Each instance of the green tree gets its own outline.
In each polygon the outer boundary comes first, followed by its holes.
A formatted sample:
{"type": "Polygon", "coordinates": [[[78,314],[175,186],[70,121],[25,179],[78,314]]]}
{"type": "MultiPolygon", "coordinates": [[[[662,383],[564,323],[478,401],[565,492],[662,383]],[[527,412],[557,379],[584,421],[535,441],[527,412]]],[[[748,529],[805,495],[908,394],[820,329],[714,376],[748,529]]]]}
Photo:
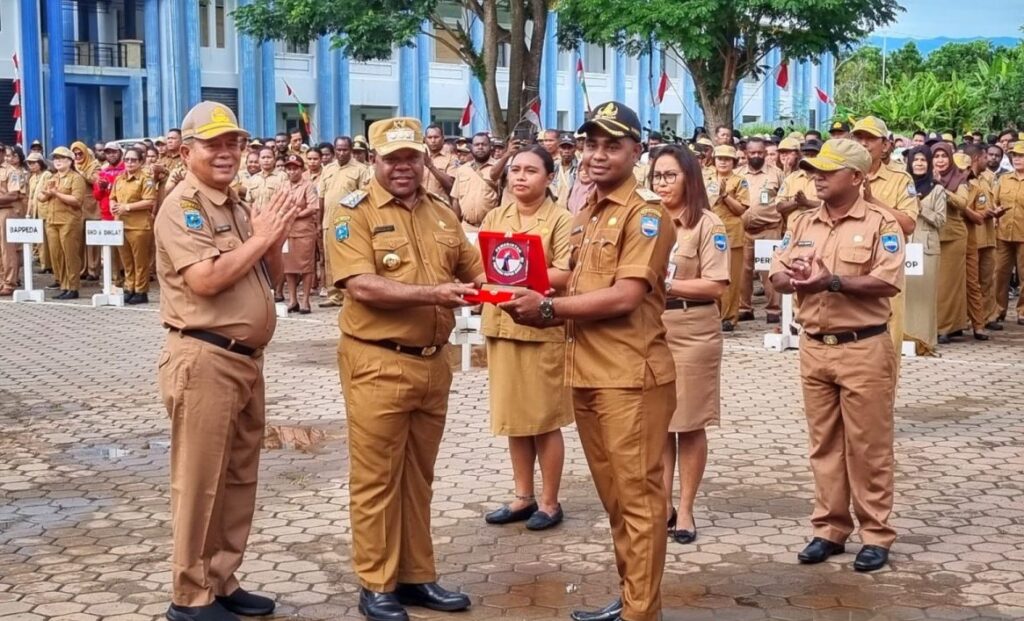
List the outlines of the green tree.
{"type": "Polygon", "coordinates": [[[426,22],[431,26],[423,32],[459,57],[482,83],[485,100],[486,107],[492,131],[504,136],[520,120],[525,109],[538,94],[543,44],[548,12],[548,0],[459,0],[444,3],[437,0],[253,0],[251,4],[239,7],[233,14],[239,31],[261,40],[279,39],[306,41],[326,35],[352,59],[359,61],[389,59],[395,46],[411,46],[426,22]],[[508,93],[506,111],[503,115],[497,80],[499,48],[508,44],[508,93]],[[483,49],[476,50],[471,40],[469,23],[479,19],[483,28],[483,49]]]}
{"type": "MultiPolygon", "coordinates": [[[[839,59],[836,66],[835,87],[834,99],[839,106],[853,106],[868,99],[881,88],[881,80],[882,54],[880,48],[872,46],[860,46],[846,56],[839,59]]],[[[837,116],[841,116],[837,109],[837,116]]]]}
{"type": "Polygon", "coordinates": [[[990,62],[994,59],[995,51],[990,41],[978,40],[962,43],[958,42],[948,43],[931,52],[925,62],[924,69],[934,74],[940,81],[950,79],[954,74],[964,76],[974,71],[978,66],[978,61],[990,62]]]}
{"type": "Polygon", "coordinates": [[[649,51],[653,41],[687,67],[693,77],[700,104],[708,124],[732,126],[734,101],[739,80],[748,75],[760,77],[773,68],[763,65],[765,56],[773,48],[780,49],[784,58],[805,59],[827,52],[838,53],[878,27],[892,22],[901,8],[895,0],[646,0],[562,0],[559,5],[559,40],[564,47],[571,48],[583,41],[614,46],[632,54],[649,51]]]}
{"type": "Polygon", "coordinates": [[[886,67],[886,78],[887,82],[894,80],[904,80],[909,79],[921,72],[924,66],[924,60],[917,47],[914,42],[907,42],[903,47],[890,53],[887,58],[886,67]]]}

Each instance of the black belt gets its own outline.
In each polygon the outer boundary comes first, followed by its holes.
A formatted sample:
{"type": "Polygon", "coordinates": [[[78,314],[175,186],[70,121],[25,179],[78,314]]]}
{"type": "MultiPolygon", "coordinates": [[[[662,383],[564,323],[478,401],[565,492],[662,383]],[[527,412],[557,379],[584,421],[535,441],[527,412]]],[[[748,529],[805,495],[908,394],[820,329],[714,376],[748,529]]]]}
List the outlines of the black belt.
{"type": "Polygon", "coordinates": [[[838,345],[858,341],[887,332],[887,325],[880,325],[855,331],[831,334],[814,334],[806,333],[808,337],[828,345],[838,345]]]}
{"type": "Polygon", "coordinates": [[[234,340],[209,331],[192,329],[186,330],[182,330],[169,326],[165,326],[170,330],[181,334],[185,336],[206,342],[232,352],[251,357],[255,355],[259,350],[255,348],[239,343],[234,340]]]}
{"type": "Polygon", "coordinates": [[[441,351],[444,345],[420,347],[405,346],[393,341],[385,339],[377,340],[365,340],[345,335],[359,342],[372,345],[391,350],[396,352],[419,357],[430,357],[441,351]]]}
{"type": "Polygon", "coordinates": [[[684,309],[695,307],[710,305],[716,303],[711,300],[692,301],[679,298],[671,298],[666,300],[665,309],[667,310],[684,309]]]}

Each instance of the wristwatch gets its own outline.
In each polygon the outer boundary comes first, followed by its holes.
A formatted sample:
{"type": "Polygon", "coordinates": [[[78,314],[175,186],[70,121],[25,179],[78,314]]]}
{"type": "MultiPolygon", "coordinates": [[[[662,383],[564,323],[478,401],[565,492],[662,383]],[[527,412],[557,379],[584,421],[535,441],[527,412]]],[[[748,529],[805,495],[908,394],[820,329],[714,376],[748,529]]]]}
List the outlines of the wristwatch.
{"type": "Polygon", "coordinates": [[[841,278],[837,275],[833,275],[831,280],[828,286],[828,291],[833,292],[837,292],[841,291],[842,287],[841,278]]]}
{"type": "Polygon", "coordinates": [[[547,321],[552,321],[555,317],[554,303],[552,298],[546,297],[540,302],[539,311],[541,318],[547,321]]]}

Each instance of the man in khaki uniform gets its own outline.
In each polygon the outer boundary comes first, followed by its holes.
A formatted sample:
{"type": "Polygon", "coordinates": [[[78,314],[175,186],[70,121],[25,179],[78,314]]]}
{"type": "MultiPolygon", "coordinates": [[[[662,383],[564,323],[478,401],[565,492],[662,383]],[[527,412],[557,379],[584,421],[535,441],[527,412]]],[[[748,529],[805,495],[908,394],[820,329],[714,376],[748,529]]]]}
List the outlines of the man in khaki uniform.
{"type": "Polygon", "coordinates": [[[157,160],[157,167],[154,171],[154,177],[163,184],[161,188],[161,195],[166,196],[184,177],[187,171],[180,153],[182,141],[181,129],[173,128],[167,132],[164,154],[157,160]]]}
{"type": "Polygon", "coordinates": [[[353,159],[367,166],[369,162],[369,150],[367,141],[361,134],[354,137],[352,144],[353,159]]]}
{"type": "Polygon", "coordinates": [[[419,121],[412,118],[393,118],[375,122],[370,128],[370,146],[378,153],[374,178],[367,188],[344,197],[329,226],[330,280],[346,290],[348,299],[339,315],[340,335],[338,362],[349,427],[350,480],[353,566],[362,587],[358,609],[371,621],[407,621],[404,605],[417,605],[444,611],[462,610],[470,605],[469,597],[438,586],[430,530],[430,511],[434,465],[444,430],[452,373],[444,349],[455,323],[453,309],[469,304],[462,297],[475,291],[472,286],[454,282],[482,284],[485,278],[477,249],[469,243],[454,214],[442,200],[422,189],[425,147],[419,121]]]}
{"type": "Polygon", "coordinates": [[[596,108],[594,116],[579,129],[587,135],[583,160],[597,186],[584,207],[574,218],[570,235],[572,272],[565,297],[547,298],[532,292],[500,306],[518,323],[540,327],[566,321],[566,384],[571,387],[579,435],[595,485],[609,518],[622,597],[596,612],[573,611],[574,621],[654,621],[661,618],[661,584],[667,544],[666,493],[662,457],[676,403],[675,366],[666,341],[663,321],[669,256],[676,239],[675,227],[657,195],[637,185],[632,170],[641,153],[641,127],[636,113],[618,102],[609,102],[596,108]]]}
{"type": "Polygon", "coordinates": [[[73,153],[67,147],[57,147],[51,155],[55,172],[42,185],[37,194],[40,209],[50,214],[46,224],[46,234],[55,281],[62,289],[55,299],[78,299],[83,261],[84,235],[84,219],[82,210],[87,194],[87,181],[73,169],[73,153]]]}
{"type": "MultiPolygon", "coordinates": [[[[1024,273],[1024,142],[1018,142],[1009,149],[1008,154],[1013,170],[999,177],[996,193],[996,214],[998,219],[997,236],[995,294],[997,307],[993,313],[992,321],[997,323],[1005,320],[1009,304],[1009,288],[1011,275],[1015,267],[1020,278],[1024,273]]],[[[1017,323],[1024,326],[1024,295],[1018,297],[1017,306],[1017,323]]]]}
{"type": "Polygon", "coordinates": [[[797,558],[803,563],[818,563],[845,551],[845,544],[854,527],[850,512],[851,499],[864,545],[853,563],[858,572],[883,568],[896,533],[889,522],[893,503],[893,412],[897,374],[895,347],[886,333],[891,311],[889,300],[904,287],[904,234],[893,215],[861,198],[861,185],[865,183],[874,160],[870,154],[853,140],[839,139],[826,142],[819,156],[804,161],[800,166],[815,172],[815,184],[824,206],[798,215],[773,261],[770,278],[780,292],[797,294],[800,300],[797,319],[804,329],[800,345],[800,370],[810,441],[810,459],[815,482],[815,507],[812,515],[813,539],[797,558]]]}
{"type": "MultiPolygon", "coordinates": [[[[868,116],[859,120],[854,124],[852,132],[854,139],[869,152],[872,158],[871,168],[862,188],[864,200],[888,212],[899,224],[904,236],[902,241],[906,241],[914,231],[920,210],[920,204],[913,179],[905,170],[892,168],[885,165],[882,158],[888,148],[889,132],[885,123],[876,117],[868,116]]],[[[889,332],[894,344],[897,373],[901,363],[905,308],[906,303],[902,289],[889,300],[892,316],[889,325],[889,332]]]]}
{"type": "Polygon", "coordinates": [[[726,332],[732,332],[739,318],[740,290],[744,266],[743,262],[744,250],[744,226],[742,217],[750,206],[750,195],[746,180],[734,170],[739,160],[735,147],[727,145],[720,145],[714,148],[714,167],[706,171],[704,179],[710,205],[713,212],[721,218],[726,228],[729,248],[730,282],[728,289],[719,302],[722,319],[722,329],[726,332]]]}
{"type": "Polygon", "coordinates": [[[822,145],[815,140],[808,141],[802,145],[793,138],[787,137],[780,144],[780,156],[785,160],[791,157],[783,155],[791,149],[795,150],[797,154],[793,165],[797,168],[785,177],[783,184],[780,190],[776,207],[784,219],[783,231],[790,230],[797,215],[807,210],[817,209],[821,204],[817,197],[812,175],[798,167],[802,157],[815,157],[820,151],[822,145]]]}
{"type": "Polygon", "coordinates": [[[4,163],[0,168],[0,296],[11,296],[18,285],[19,277],[18,273],[20,264],[20,244],[7,243],[6,232],[6,222],[8,218],[24,218],[27,204],[28,182],[28,172],[24,169],[4,163]]]}
{"type": "MultiPolygon", "coordinates": [[[[777,168],[766,163],[766,144],[763,138],[754,137],[748,140],[746,150],[749,164],[739,172],[747,182],[750,207],[741,217],[744,229],[743,268],[740,292],[739,321],[754,319],[752,300],[754,278],[755,240],[779,240],[782,236],[782,218],[775,205],[778,194],[783,182],[782,172],[777,168]]],[[[757,275],[762,282],[767,303],[766,308],[766,323],[778,323],[780,319],[780,297],[771,286],[766,270],[757,275]]]]}
{"type": "Polygon", "coordinates": [[[276,163],[274,150],[264,147],[259,154],[260,171],[256,174],[249,177],[244,184],[246,189],[245,193],[247,203],[253,211],[259,211],[271,198],[278,189],[287,182],[287,178],[284,174],[277,171],[275,167],[276,163]]]}
{"type": "Polygon", "coordinates": [[[426,191],[446,197],[451,194],[454,181],[454,177],[458,162],[456,156],[444,154],[443,149],[445,143],[443,129],[437,125],[430,125],[426,128],[425,137],[425,142],[427,149],[424,170],[423,186],[426,191]]]}
{"type": "Polygon", "coordinates": [[[451,191],[451,205],[453,210],[461,218],[467,231],[476,231],[489,211],[497,207],[498,199],[497,187],[490,181],[493,164],[490,159],[491,147],[489,136],[485,133],[477,133],[472,140],[471,147],[472,161],[455,169],[455,178],[451,191]]]}
{"type": "Polygon", "coordinates": [[[321,205],[321,219],[322,237],[325,250],[323,272],[326,276],[327,299],[319,304],[320,308],[339,307],[343,304],[344,294],[329,277],[331,273],[331,253],[326,251],[331,242],[331,224],[336,218],[339,210],[345,211],[341,201],[355,191],[365,188],[373,178],[373,169],[355,159],[352,139],[343,135],[335,140],[336,159],[330,166],[324,168],[317,190],[321,205]]]}
{"type": "Polygon", "coordinates": [[[995,306],[994,294],[995,259],[996,245],[993,182],[995,178],[986,168],[986,153],[982,145],[968,144],[963,147],[963,154],[969,158],[968,167],[970,176],[967,207],[964,213],[968,232],[966,267],[966,284],[968,317],[973,329],[974,339],[982,341],[990,340],[986,328],[995,306]]]}
{"type": "Polygon", "coordinates": [[[172,603],[166,614],[169,621],[235,621],[238,615],[256,616],[272,614],[274,601],[242,590],[235,574],[242,562],[254,513],[259,458],[265,423],[264,350],[277,327],[270,281],[282,272],[281,248],[298,210],[285,193],[279,193],[258,212],[251,212],[230,188],[241,162],[241,139],[247,136],[227,107],[215,102],[201,102],[187,114],[182,124],[183,144],[181,151],[188,173],[167,197],[155,221],[158,277],[161,289],[160,318],[169,331],[158,367],[159,391],[171,421],[172,603]]]}

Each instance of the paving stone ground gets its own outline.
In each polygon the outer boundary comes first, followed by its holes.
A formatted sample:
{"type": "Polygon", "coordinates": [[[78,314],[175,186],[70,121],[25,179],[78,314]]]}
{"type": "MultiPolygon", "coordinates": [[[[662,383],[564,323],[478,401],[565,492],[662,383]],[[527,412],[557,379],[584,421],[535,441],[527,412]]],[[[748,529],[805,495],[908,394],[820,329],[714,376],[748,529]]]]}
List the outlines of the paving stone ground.
{"type": "MultiPolygon", "coordinates": [[[[896,417],[896,524],[900,534],[888,569],[867,576],[851,571],[856,537],[847,553],[812,568],[796,564],[795,555],[806,541],[812,493],[795,353],[774,354],[760,348],[764,323],[745,323],[725,341],[723,426],[711,431],[709,468],[696,508],[700,539],[690,547],[670,543],[664,586],[665,620],[805,620],[1024,619],[1024,384],[1024,328],[1011,323],[989,343],[961,342],[945,348],[941,358],[904,359],[896,417]]],[[[167,604],[169,576],[168,425],[155,389],[155,365],[163,337],[154,308],[92,309],[82,302],[0,306],[0,620],[137,621],[161,618],[167,604]]],[[[435,486],[433,533],[443,583],[472,595],[472,610],[452,616],[411,608],[414,619],[565,619],[572,607],[601,607],[618,593],[609,533],[574,429],[568,429],[563,502],[568,520],[552,532],[530,533],[521,526],[485,526],[481,515],[510,498],[511,474],[504,442],[489,435],[485,370],[456,374],[435,486]]],[[[355,607],[357,585],[350,568],[345,415],[335,365],[335,313],[317,309],[312,316],[282,320],[267,356],[269,423],[324,431],[327,440],[308,453],[287,448],[264,452],[256,521],[241,578],[246,587],[278,596],[278,620],[360,619],[355,607]]]]}

